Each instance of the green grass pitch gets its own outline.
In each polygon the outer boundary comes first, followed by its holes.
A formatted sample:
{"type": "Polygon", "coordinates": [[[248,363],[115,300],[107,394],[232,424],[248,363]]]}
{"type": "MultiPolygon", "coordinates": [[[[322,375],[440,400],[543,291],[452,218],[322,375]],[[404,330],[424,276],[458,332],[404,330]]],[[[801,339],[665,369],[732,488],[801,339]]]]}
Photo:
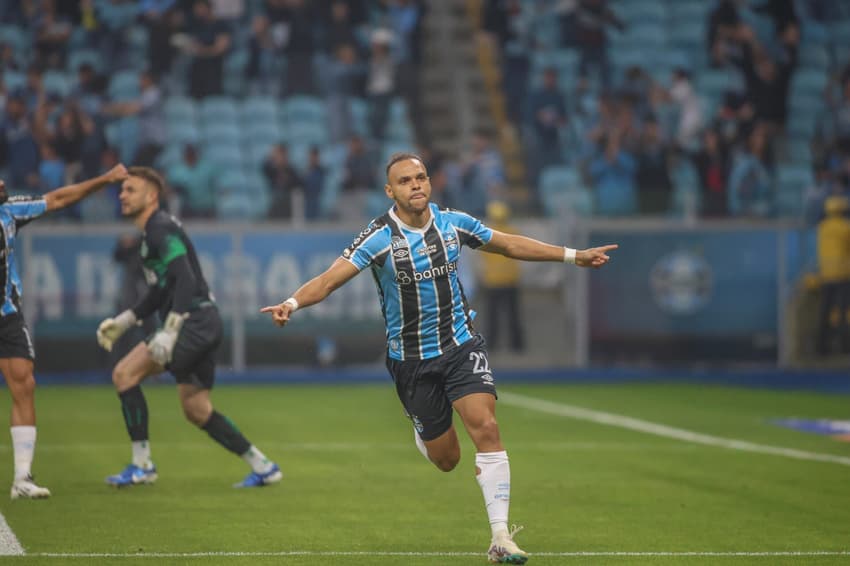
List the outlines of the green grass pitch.
{"type": "MultiPolygon", "coordinates": [[[[413,565],[439,563],[466,565],[484,564],[489,531],[480,491],[474,479],[474,450],[463,432],[463,458],[454,473],[443,473],[426,463],[413,445],[412,431],[389,384],[349,386],[222,386],[213,393],[217,409],[232,419],[250,439],[283,467],[285,478],[278,486],[253,490],[231,489],[248,467],[183,419],[173,385],[152,385],[145,388],[151,416],[151,444],[160,475],[157,485],[114,490],[103,479],[129,462],[130,450],[116,395],[109,387],[44,387],[37,391],[39,434],[34,470],[38,480],[54,492],[47,501],[11,501],[3,494],[0,510],[28,554],[0,561],[27,564],[336,564],[413,565]],[[219,552],[233,553],[226,556],[199,556],[219,552]]],[[[760,564],[850,564],[850,466],[705,446],[513,406],[506,397],[497,412],[512,469],[511,521],[526,526],[516,539],[532,555],[529,564],[760,564]]],[[[789,417],[849,419],[848,396],[678,384],[542,385],[503,383],[500,390],[640,419],[723,438],[850,457],[850,443],[776,427],[767,419],[789,417]]],[[[0,461],[11,480],[11,453],[8,438],[0,446],[0,461]]],[[[9,395],[3,395],[0,410],[8,415],[9,395]]]]}

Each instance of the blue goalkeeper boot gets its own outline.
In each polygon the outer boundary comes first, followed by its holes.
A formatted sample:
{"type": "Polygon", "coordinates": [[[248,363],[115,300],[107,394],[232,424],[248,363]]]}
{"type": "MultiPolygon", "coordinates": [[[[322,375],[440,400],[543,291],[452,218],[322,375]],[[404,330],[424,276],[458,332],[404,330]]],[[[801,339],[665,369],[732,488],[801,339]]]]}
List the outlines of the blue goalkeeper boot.
{"type": "Polygon", "coordinates": [[[234,485],[233,487],[237,488],[260,487],[279,482],[282,478],[282,473],[279,467],[275,462],[268,472],[261,474],[256,472],[252,472],[248,475],[240,482],[234,485]]]}
{"type": "Polygon", "coordinates": [[[142,468],[133,464],[129,464],[124,470],[117,474],[109,476],[105,479],[107,484],[117,487],[121,487],[144,484],[152,484],[157,480],[158,476],[155,465],[148,468],[142,468]]]}

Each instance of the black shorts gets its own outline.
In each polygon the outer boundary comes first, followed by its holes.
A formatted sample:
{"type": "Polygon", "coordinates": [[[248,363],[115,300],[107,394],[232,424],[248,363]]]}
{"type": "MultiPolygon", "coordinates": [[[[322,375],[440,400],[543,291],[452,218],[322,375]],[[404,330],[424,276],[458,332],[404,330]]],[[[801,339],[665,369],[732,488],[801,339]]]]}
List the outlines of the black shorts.
{"type": "Polygon", "coordinates": [[[452,424],[452,403],[463,396],[473,393],[489,393],[496,396],[495,383],[488,363],[485,340],[479,335],[475,335],[472,339],[439,357],[423,360],[398,361],[387,357],[387,367],[395,383],[398,396],[421,438],[425,440],[434,440],[448,430],[452,424]]]}
{"type": "Polygon", "coordinates": [[[223,326],[218,309],[214,306],[208,306],[192,312],[183,325],[174,348],[172,358],[166,368],[175,378],[178,383],[191,384],[204,389],[212,389],[215,377],[215,357],[216,351],[222,340],[223,326]]]}
{"type": "Polygon", "coordinates": [[[34,344],[23,317],[20,313],[16,313],[0,317],[0,358],[22,358],[34,361],[35,355],[34,344]]]}

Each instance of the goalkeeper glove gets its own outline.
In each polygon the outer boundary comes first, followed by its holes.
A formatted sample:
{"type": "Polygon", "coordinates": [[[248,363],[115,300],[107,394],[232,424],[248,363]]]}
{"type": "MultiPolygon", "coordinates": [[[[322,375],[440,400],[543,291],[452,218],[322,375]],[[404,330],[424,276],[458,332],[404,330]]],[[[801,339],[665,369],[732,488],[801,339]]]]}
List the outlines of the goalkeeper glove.
{"type": "Polygon", "coordinates": [[[99,326],[96,334],[99,345],[108,351],[111,351],[114,344],[126,331],[138,321],[132,310],[128,309],[113,318],[108,318],[102,321],[99,326]]]}
{"type": "Polygon", "coordinates": [[[148,344],[149,352],[152,359],[162,366],[166,366],[171,361],[174,348],[184,321],[189,316],[188,313],[179,314],[172,311],[167,316],[163,327],[156,333],[148,344]]]}

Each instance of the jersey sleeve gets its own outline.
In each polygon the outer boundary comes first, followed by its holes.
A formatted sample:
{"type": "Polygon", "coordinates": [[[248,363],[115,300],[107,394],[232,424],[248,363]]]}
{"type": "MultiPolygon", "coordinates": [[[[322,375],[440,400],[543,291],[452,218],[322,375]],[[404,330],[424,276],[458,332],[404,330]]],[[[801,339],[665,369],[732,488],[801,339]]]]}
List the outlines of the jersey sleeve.
{"type": "Polygon", "coordinates": [[[493,235],[493,231],[478,219],[468,214],[458,211],[451,211],[450,214],[452,223],[458,233],[461,246],[465,245],[473,249],[477,248],[490,242],[493,235]]]}
{"type": "Polygon", "coordinates": [[[15,196],[8,199],[5,205],[15,221],[18,228],[39,217],[47,212],[47,201],[42,197],[15,196]]]}
{"type": "Polygon", "coordinates": [[[360,271],[374,263],[379,264],[389,251],[390,247],[390,241],[387,230],[375,223],[371,224],[356,237],[350,246],[345,249],[342,254],[342,258],[354,265],[360,271]]]}

